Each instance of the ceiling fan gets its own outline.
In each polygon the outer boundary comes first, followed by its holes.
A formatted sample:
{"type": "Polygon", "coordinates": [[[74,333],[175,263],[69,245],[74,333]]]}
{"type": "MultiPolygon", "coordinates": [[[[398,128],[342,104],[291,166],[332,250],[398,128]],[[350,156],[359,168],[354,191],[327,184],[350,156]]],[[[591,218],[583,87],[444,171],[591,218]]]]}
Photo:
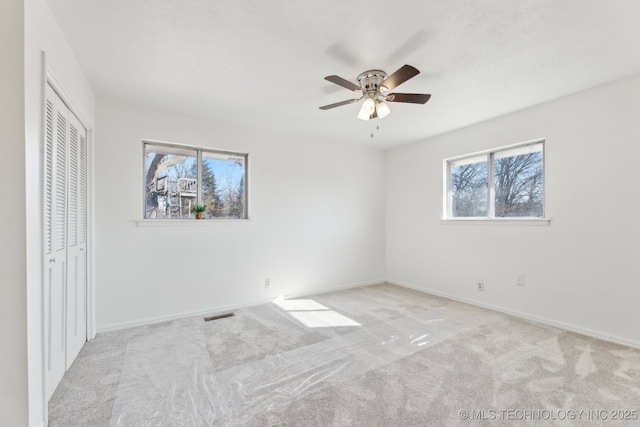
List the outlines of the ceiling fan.
{"type": "Polygon", "coordinates": [[[419,70],[409,65],[405,65],[389,76],[383,70],[371,70],[363,72],[357,78],[359,85],[353,83],[336,75],[328,76],[324,79],[345,88],[361,94],[359,98],[344,101],[319,107],[322,110],[326,110],[360,101],[364,98],[365,100],[359,113],[358,118],[364,120],[369,120],[377,117],[381,119],[390,114],[390,110],[385,102],[397,102],[421,104],[425,104],[430,98],[431,94],[393,93],[389,93],[389,91],[419,74],[419,70]]]}

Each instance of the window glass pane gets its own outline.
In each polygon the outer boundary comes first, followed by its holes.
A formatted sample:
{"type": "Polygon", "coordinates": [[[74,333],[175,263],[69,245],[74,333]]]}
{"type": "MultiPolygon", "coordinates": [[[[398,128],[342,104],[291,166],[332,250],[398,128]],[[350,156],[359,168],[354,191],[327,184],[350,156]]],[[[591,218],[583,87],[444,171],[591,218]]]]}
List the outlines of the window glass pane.
{"type": "Polygon", "coordinates": [[[488,213],[488,179],[487,156],[476,158],[474,162],[461,162],[450,165],[451,201],[452,205],[451,214],[454,217],[486,217],[488,213]]]}
{"type": "Polygon", "coordinates": [[[246,158],[241,155],[209,152],[204,151],[202,155],[202,200],[206,208],[204,218],[245,218],[245,168],[246,158]]]}
{"type": "Polygon", "coordinates": [[[543,166],[542,143],[525,147],[531,152],[519,153],[497,152],[494,157],[493,174],[495,197],[495,217],[543,217],[543,166]]]}
{"type": "Polygon", "coordinates": [[[145,218],[192,218],[191,207],[197,200],[197,154],[196,150],[163,146],[156,146],[149,144],[145,144],[145,218]]]}

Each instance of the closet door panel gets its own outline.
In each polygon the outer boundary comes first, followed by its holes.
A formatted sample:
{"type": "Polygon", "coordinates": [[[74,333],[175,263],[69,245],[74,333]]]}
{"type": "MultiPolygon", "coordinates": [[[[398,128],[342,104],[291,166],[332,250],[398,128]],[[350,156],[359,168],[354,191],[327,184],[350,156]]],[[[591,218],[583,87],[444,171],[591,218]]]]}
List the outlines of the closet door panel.
{"type": "Polygon", "coordinates": [[[45,109],[45,139],[44,156],[45,162],[44,205],[44,316],[46,324],[45,337],[47,388],[47,397],[51,396],[65,372],[66,342],[66,312],[65,308],[66,292],[66,214],[67,158],[68,110],[52,89],[47,85],[45,109]]]}
{"type": "Polygon", "coordinates": [[[70,112],[69,119],[69,143],[68,186],[67,259],[66,326],[67,349],[66,354],[66,368],[69,368],[86,341],[86,233],[85,229],[86,221],[86,131],[75,116],[70,112]]]}

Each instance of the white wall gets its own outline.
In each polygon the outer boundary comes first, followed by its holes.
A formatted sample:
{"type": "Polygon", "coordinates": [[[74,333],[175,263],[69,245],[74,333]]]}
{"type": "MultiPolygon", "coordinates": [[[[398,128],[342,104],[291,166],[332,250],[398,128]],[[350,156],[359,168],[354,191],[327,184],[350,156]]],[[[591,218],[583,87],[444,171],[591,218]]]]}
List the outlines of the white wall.
{"type": "MultiPolygon", "coordinates": [[[[46,66],[54,76],[57,89],[62,90],[62,95],[86,126],[93,129],[95,109],[94,95],[52,14],[44,0],[25,0],[24,5],[24,108],[25,117],[23,132],[24,137],[22,149],[25,156],[23,177],[26,172],[26,184],[22,197],[26,196],[26,283],[28,320],[29,412],[29,425],[34,426],[44,425],[46,417],[46,400],[44,394],[43,371],[43,349],[42,345],[43,321],[41,314],[42,302],[42,271],[41,267],[42,247],[42,175],[41,171],[42,159],[42,110],[43,100],[42,87],[44,62],[41,54],[46,54],[46,66]]],[[[25,425],[23,422],[9,425],[25,425]]],[[[15,223],[8,222],[12,227],[15,223]]],[[[10,240],[12,247],[14,242],[10,240]]]]}
{"type": "Polygon", "coordinates": [[[384,161],[383,152],[318,141],[306,140],[282,133],[258,131],[245,127],[134,106],[98,98],[96,119],[100,129],[96,141],[96,250],[97,322],[99,330],[187,313],[264,301],[277,295],[316,292],[338,287],[379,281],[384,278],[384,161]],[[214,223],[194,220],[188,225],[139,226],[137,222],[142,216],[142,139],[156,140],[249,153],[249,222],[214,223]],[[273,279],[270,289],[263,288],[266,277],[273,279]]]}
{"type": "Polygon", "coordinates": [[[26,283],[26,229],[24,209],[25,203],[24,64],[24,10],[22,1],[9,0],[0,2],[0,85],[0,125],[4,164],[0,170],[0,180],[3,184],[3,199],[10,203],[11,209],[2,209],[0,224],[0,270],[2,277],[0,288],[0,335],[2,342],[0,353],[0,415],[3,425],[20,426],[28,425],[27,368],[27,306],[26,283]]]}
{"type": "Polygon", "coordinates": [[[638,182],[640,151],[640,76],[599,87],[533,108],[390,151],[386,156],[387,277],[392,281],[517,313],[621,342],[640,346],[640,324],[637,247],[640,234],[640,188],[638,182]],[[450,157],[529,140],[546,137],[546,214],[553,219],[549,226],[538,226],[442,224],[443,159],[450,157]],[[475,282],[484,279],[486,291],[475,291],[475,282]],[[526,286],[515,285],[518,274],[525,274],[526,286]]]}

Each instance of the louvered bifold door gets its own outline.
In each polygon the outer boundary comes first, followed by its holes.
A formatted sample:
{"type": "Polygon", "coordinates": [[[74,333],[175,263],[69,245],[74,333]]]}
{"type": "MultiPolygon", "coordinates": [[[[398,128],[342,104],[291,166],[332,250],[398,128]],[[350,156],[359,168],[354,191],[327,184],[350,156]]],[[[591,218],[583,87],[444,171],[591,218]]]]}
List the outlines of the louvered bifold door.
{"type": "Polygon", "coordinates": [[[87,261],[86,252],[86,198],[87,178],[86,157],[87,145],[86,131],[73,113],[69,113],[68,174],[67,254],[66,319],[66,338],[67,342],[66,361],[66,369],[70,367],[86,340],[86,303],[86,265],[87,261]]]}
{"type": "Polygon", "coordinates": [[[69,111],[54,91],[47,85],[46,89],[44,127],[44,224],[44,295],[45,343],[47,386],[47,398],[52,396],[66,369],[66,309],[66,239],[67,169],[67,153],[68,121],[69,111]]]}

